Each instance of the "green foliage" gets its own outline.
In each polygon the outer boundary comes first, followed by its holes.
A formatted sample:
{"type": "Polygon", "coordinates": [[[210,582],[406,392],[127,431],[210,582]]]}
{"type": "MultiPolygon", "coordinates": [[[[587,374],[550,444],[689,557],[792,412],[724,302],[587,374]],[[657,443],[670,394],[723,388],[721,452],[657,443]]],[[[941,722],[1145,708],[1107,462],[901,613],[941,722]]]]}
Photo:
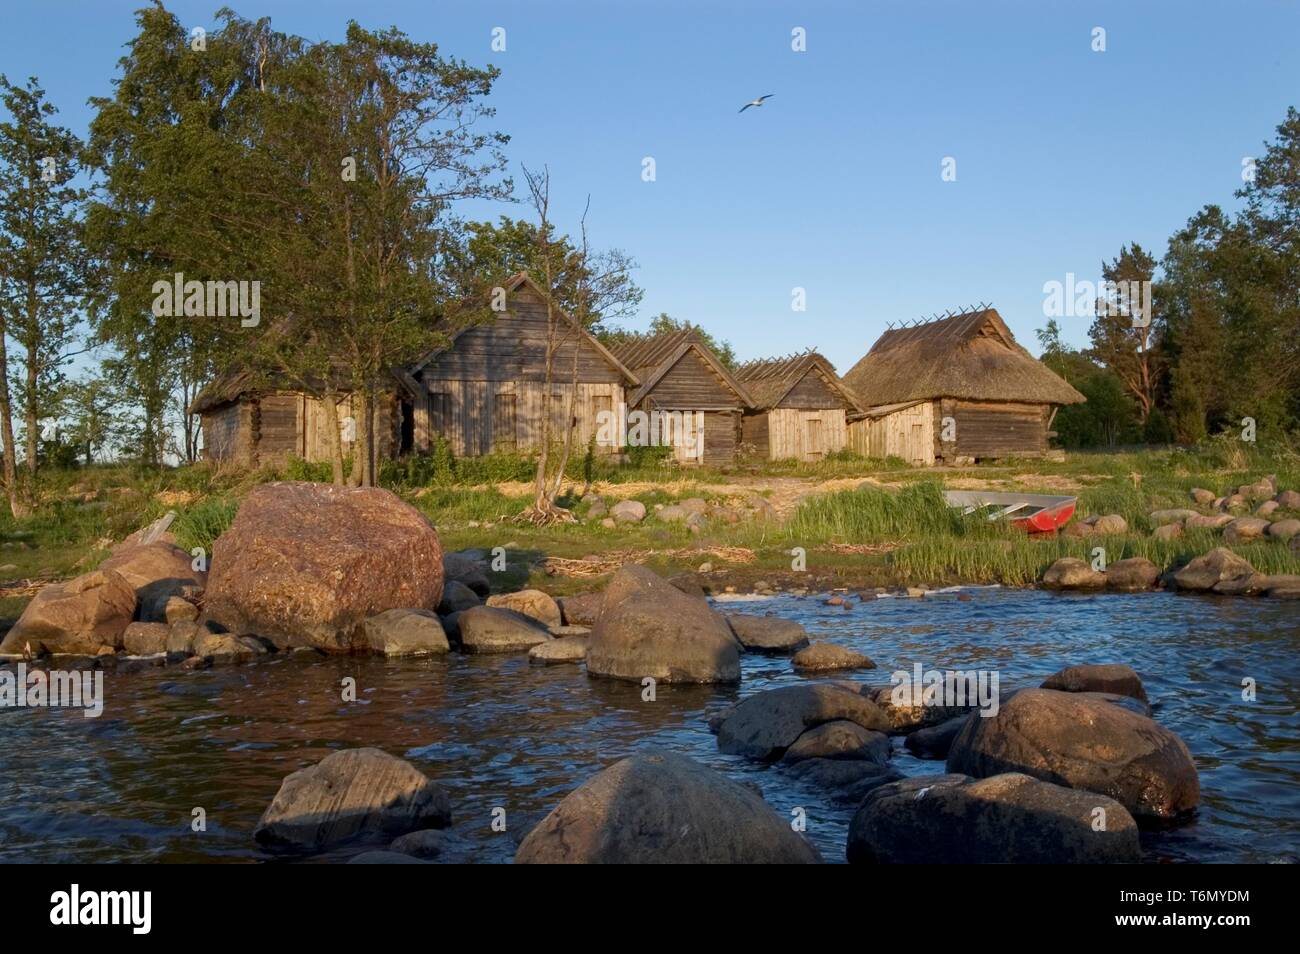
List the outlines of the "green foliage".
{"type": "Polygon", "coordinates": [[[232,524],[238,508],[237,502],[228,498],[217,497],[207,499],[196,505],[182,511],[173,523],[172,530],[180,546],[187,550],[201,547],[211,556],[213,542],[232,524]]]}
{"type": "Polygon", "coordinates": [[[290,457],[285,463],[283,473],[284,479],[292,481],[323,483],[329,483],[333,480],[332,465],[328,462],[309,462],[299,457],[290,457]]]}

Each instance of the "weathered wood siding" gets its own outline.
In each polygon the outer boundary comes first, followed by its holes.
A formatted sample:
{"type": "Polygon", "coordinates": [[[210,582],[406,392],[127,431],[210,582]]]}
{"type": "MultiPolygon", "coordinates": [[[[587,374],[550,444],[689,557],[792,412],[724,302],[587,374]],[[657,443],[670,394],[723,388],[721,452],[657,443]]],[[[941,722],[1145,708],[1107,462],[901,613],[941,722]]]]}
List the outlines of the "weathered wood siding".
{"type": "Polygon", "coordinates": [[[649,408],[680,410],[715,410],[740,411],[742,402],[694,349],[686,351],[656,383],[643,402],[649,408]]]}
{"type": "Polygon", "coordinates": [[[877,458],[896,457],[917,466],[931,466],[935,463],[936,427],[936,402],[923,402],[878,418],[867,418],[851,423],[848,429],[848,445],[851,450],[868,457],[877,458]]]}
{"type": "MultiPolygon", "coordinates": [[[[416,449],[427,450],[438,437],[447,440],[455,457],[481,456],[495,451],[535,451],[541,443],[545,385],[545,359],[548,324],[545,305],[526,285],[513,292],[506,311],[494,321],[467,330],[458,336],[450,349],[437,356],[418,375],[426,394],[414,406],[414,442],[416,449]]],[[[578,370],[573,421],[575,446],[584,447],[597,432],[599,412],[616,412],[625,399],[621,375],[588,339],[558,317],[561,343],[553,360],[552,438],[563,440],[565,411],[576,356],[578,370]]],[[[616,453],[622,443],[617,436],[608,446],[597,445],[598,453],[616,453]]]]}
{"type": "Polygon", "coordinates": [[[1046,405],[1034,404],[944,401],[944,415],[952,414],[955,424],[955,441],[943,445],[944,457],[983,458],[1042,455],[1047,449],[1047,420],[1051,409],[1046,405]]]}
{"type": "Polygon", "coordinates": [[[842,407],[812,410],[778,407],[766,413],[770,459],[812,461],[823,459],[829,453],[843,449],[847,439],[845,412],[842,407]]]}
{"type": "MultiPolygon", "coordinates": [[[[445,439],[456,457],[480,456],[497,450],[527,452],[541,447],[545,382],[519,381],[484,381],[439,379],[427,382],[429,395],[416,409],[416,448],[427,449],[435,438],[445,439]]],[[[585,448],[598,431],[601,412],[615,413],[624,400],[624,389],[619,383],[578,383],[573,407],[574,445],[585,448]]],[[[552,440],[563,440],[568,396],[573,389],[567,382],[552,385],[552,440]]],[[[598,453],[616,453],[623,444],[614,427],[609,446],[597,444],[598,453]]]]}
{"type": "Polygon", "coordinates": [[[788,409],[845,409],[848,403],[827,384],[825,380],[814,369],[809,369],[780,402],[778,407],[788,409]]]}
{"type": "Polygon", "coordinates": [[[236,401],[212,409],[201,414],[201,426],[204,444],[204,455],[206,459],[215,463],[241,463],[247,455],[246,428],[241,428],[241,419],[247,415],[240,402],[236,401]]]}
{"type": "Polygon", "coordinates": [[[742,422],[742,439],[743,443],[752,447],[755,455],[762,459],[770,459],[770,449],[768,417],[766,412],[744,414],[742,422]]]}

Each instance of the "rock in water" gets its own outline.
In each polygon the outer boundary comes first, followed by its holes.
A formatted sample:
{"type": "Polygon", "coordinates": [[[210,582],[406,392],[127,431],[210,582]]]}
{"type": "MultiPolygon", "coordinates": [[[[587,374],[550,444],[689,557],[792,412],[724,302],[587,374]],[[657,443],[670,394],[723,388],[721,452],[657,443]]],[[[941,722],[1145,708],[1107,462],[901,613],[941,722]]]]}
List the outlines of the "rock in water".
{"type": "Polygon", "coordinates": [[[745,649],[752,652],[780,654],[797,651],[809,645],[805,628],[797,622],[776,617],[741,614],[727,614],[726,618],[737,638],[745,649]]]}
{"type": "Polygon", "coordinates": [[[447,792],[408,763],[373,747],[335,751],[313,766],[297,771],[285,778],[273,800],[260,819],[254,835],[260,843],[307,849],[320,849],[363,833],[384,833],[394,837],[417,829],[447,827],[451,821],[450,802],[447,792]]]}
{"type": "Polygon", "coordinates": [[[548,627],[562,625],[561,609],[554,599],[544,592],[536,589],[526,589],[519,591],[490,596],[486,602],[486,606],[510,609],[535,619],[548,627]]]}
{"type": "Polygon", "coordinates": [[[767,761],[778,759],[807,730],[832,721],[844,720],[869,730],[886,731],[890,725],[888,717],[873,701],[860,694],[839,686],[828,684],[806,684],[778,688],[756,693],[737,704],[718,728],[718,745],[721,752],[767,761]]]}
{"type": "Polygon", "coordinates": [[[565,636],[534,645],[529,651],[529,662],[541,665],[572,663],[579,663],[585,659],[588,648],[588,638],[580,636],[565,636]]]}
{"type": "Polygon", "coordinates": [[[620,569],[607,587],[603,608],[590,637],[587,662],[588,674],[639,682],[647,676],[668,683],[712,683],[740,681],[739,646],[725,620],[711,609],[705,600],[687,595],[646,568],[633,566],[620,569]]]}
{"type": "Polygon", "coordinates": [[[1171,820],[1195,808],[1199,801],[1199,777],[1187,747],[1178,736],[1148,718],[1107,702],[1073,693],[1044,689],[1023,689],[1004,702],[996,716],[971,718],[953,743],[947,762],[948,771],[983,777],[1018,771],[1046,781],[1111,796],[1139,820],[1171,820]]]}
{"type": "Polygon", "coordinates": [[[863,728],[855,723],[845,720],[836,720],[819,725],[804,732],[785,751],[781,761],[790,764],[815,758],[870,761],[882,766],[887,763],[890,753],[890,741],[883,733],[863,728]]]}
{"type": "Polygon", "coordinates": [[[813,672],[820,671],[875,668],[876,664],[870,657],[834,643],[821,641],[798,651],[791,660],[792,665],[796,670],[813,672]]]}
{"type": "Polygon", "coordinates": [[[456,615],[461,647],[466,653],[477,654],[526,652],[534,646],[550,641],[552,637],[544,625],[534,619],[516,611],[499,607],[477,606],[456,615]]]}
{"type": "Polygon", "coordinates": [[[1110,565],[1105,574],[1107,588],[1129,592],[1137,592],[1151,589],[1156,583],[1160,575],[1160,570],[1152,561],[1139,557],[1135,557],[1120,560],[1110,565]]]}
{"type": "Polygon", "coordinates": [[[945,721],[937,725],[918,729],[908,734],[904,740],[905,747],[920,759],[946,759],[952,743],[970,717],[964,714],[945,721]]]}
{"type": "Polygon", "coordinates": [[[756,792],[691,759],[666,752],[652,752],[625,758],[594,776],[569,795],[526,836],[516,853],[515,863],[631,863],[712,864],[816,863],[822,861],[816,850],[798,834],[756,792]]]}
{"type": "Polygon", "coordinates": [[[348,488],[329,485],[284,482],[259,485],[244,500],[232,525],[214,544],[206,605],[208,617],[233,632],[264,635],[281,648],[308,646],[336,653],[366,648],[362,625],[365,619],[395,608],[435,609],[442,593],[442,553],[437,534],[424,516],[388,491],[376,488],[348,488]]]}
{"type": "Polygon", "coordinates": [[[1220,583],[1255,576],[1255,570],[1249,562],[1224,547],[1218,547],[1204,555],[1193,559],[1185,566],[1172,575],[1172,582],[1179,590],[1201,591],[1208,590],[1220,583]]]}
{"type": "Polygon", "coordinates": [[[148,544],[125,543],[116,547],[99,569],[117,571],[136,591],[139,620],[147,622],[167,622],[166,607],[171,598],[184,594],[197,594],[206,586],[208,573],[193,569],[193,556],[171,543],[160,541],[148,544]]]}
{"type": "Polygon", "coordinates": [[[450,651],[449,642],[437,615],[427,610],[392,609],[366,620],[363,625],[365,638],[371,650],[389,657],[444,654],[450,651]]]}
{"type": "Polygon", "coordinates": [[[143,656],[165,653],[170,629],[165,623],[135,622],[128,625],[123,634],[123,647],[128,654],[143,656]]]}
{"type": "Polygon", "coordinates": [[[1149,701],[1140,677],[1130,666],[1122,664],[1087,664],[1067,667],[1050,676],[1041,684],[1041,688],[1069,692],[1099,692],[1128,696],[1145,703],[1149,701]]]}
{"type": "Polygon", "coordinates": [[[911,778],[881,786],[869,792],[851,822],[846,855],[851,863],[1134,863],[1141,861],[1137,824],[1123,805],[1105,796],[1048,783],[1023,774],[1008,773],[977,780],[960,774],[911,778]],[[1098,811],[1104,812],[1105,826],[1097,830],[1098,811]]]}
{"type": "Polygon", "coordinates": [[[57,653],[94,655],[104,648],[115,650],[122,646],[124,633],[134,616],[137,606],[135,590],[120,574],[111,570],[97,570],[71,580],[46,586],[34,597],[0,644],[0,653],[22,654],[29,645],[32,654],[57,653]]]}
{"type": "Polygon", "coordinates": [[[1106,578],[1104,574],[1093,569],[1087,562],[1077,558],[1065,557],[1057,560],[1045,571],[1042,582],[1045,587],[1057,589],[1096,589],[1105,586],[1106,578]]]}

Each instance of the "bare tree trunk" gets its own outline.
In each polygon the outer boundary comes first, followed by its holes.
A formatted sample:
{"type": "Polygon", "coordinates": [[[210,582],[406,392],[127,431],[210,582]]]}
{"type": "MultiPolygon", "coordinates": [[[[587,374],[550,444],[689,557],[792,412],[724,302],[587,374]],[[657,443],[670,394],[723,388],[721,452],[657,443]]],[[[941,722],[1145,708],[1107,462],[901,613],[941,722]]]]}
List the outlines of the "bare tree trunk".
{"type": "Polygon", "coordinates": [[[17,518],[25,517],[30,514],[30,509],[19,492],[16,459],[16,448],[13,425],[13,417],[8,377],[7,354],[7,346],[5,342],[5,327],[0,320],[0,437],[3,441],[3,476],[5,489],[12,515],[17,518]]]}
{"type": "Polygon", "coordinates": [[[36,345],[28,345],[24,393],[25,397],[26,457],[25,463],[30,481],[34,481],[37,473],[39,437],[38,422],[37,367],[38,355],[36,345]]]}
{"type": "Polygon", "coordinates": [[[324,396],[321,403],[324,411],[328,415],[327,432],[329,439],[329,447],[332,470],[332,483],[337,486],[343,486],[345,482],[341,434],[340,436],[338,414],[339,398],[336,393],[331,392],[324,396]]]}

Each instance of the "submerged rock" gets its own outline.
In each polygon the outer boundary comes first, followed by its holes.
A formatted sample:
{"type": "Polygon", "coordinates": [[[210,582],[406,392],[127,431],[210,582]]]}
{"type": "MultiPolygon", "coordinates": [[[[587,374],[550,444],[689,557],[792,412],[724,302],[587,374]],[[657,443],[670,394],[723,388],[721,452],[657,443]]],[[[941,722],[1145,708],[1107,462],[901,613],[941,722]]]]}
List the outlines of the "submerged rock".
{"type": "Polygon", "coordinates": [[[1024,689],[1004,701],[996,717],[970,719],[954,742],[947,761],[948,771],[983,777],[1009,772],[1021,772],[1054,783],[1107,795],[1119,802],[1137,819],[1169,821],[1195,808],[1199,801],[1199,779],[1189,751],[1179,737],[1150,719],[1112,704],[1073,693],[1044,689],[1024,689]]]}
{"type": "Polygon", "coordinates": [[[100,569],[62,583],[50,583],[36,594],[0,644],[0,654],[22,654],[30,648],[31,654],[59,653],[93,655],[106,648],[111,651],[121,648],[125,630],[132,621],[137,607],[135,588],[116,571],[100,569]]]}
{"type": "Polygon", "coordinates": [[[740,614],[727,614],[726,619],[736,637],[745,649],[752,652],[769,653],[787,653],[797,651],[809,645],[805,628],[798,622],[777,617],[740,614]]]}
{"type": "Polygon", "coordinates": [[[868,656],[830,642],[816,642],[795,654],[791,661],[794,668],[801,671],[823,671],[876,668],[875,662],[868,656]]]}
{"type": "Polygon", "coordinates": [[[443,559],[437,534],[425,516],[386,490],[299,483],[271,483],[254,488],[243,502],[232,525],[214,544],[206,605],[207,615],[231,631],[265,636],[281,648],[307,646],[337,653],[365,648],[361,625],[368,618],[393,608],[434,609],[441,599],[443,559]]]}
{"type": "Polygon", "coordinates": [[[866,794],[882,785],[901,779],[902,775],[887,763],[868,759],[846,759],[812,758],[794,763],[787,768],[791,775],[807,783],[826,790],[831,800],[838,803],[854,805],[860,804],[866,794]]]}
{"type": "Polygon", "coordinates": [[[524,838],[515,856],[515,863],[610,863],[709,864],[820,863],[818,852],[800,836],[756,792],[689,758],[665,752],[651,752],[628,757],[601,771],[569,795],[524,838]]]}
{"type": "Polygon", "coordinates": [[[1103,795],[1070,789],[1016,772],[977,779],[958,774],[912,778],[881,786],[868,794],[851,822],[846,853],[850,863],[1008,863],[1031,864],[1084,863],[1137,863],[1140,859],[1138,828],[1129,812],[1118,802],[1103,795]]]}
{"type": "Polygon", "coordinates": [[[627,566],[616,572],[606,591],[603,609],[591,633],[586,668],[590,675],[637,681],[649,677],[668,683],[711,683],[740,681],[739,646],[725,620],[711,609],[704,600],[687,595],[643,566],[627,566]]]}
{"type": "Polygon", "coordinates": [[[546,665],[582,662],[586,657],[589,645],[589,638],[581,636],[566,636],[534,645],[529,651],[529,661],[541,665],[546,665]]]}
{"type": "Polygon", "coordinates": [[[408,763],[373,747],[333,752],[318,763],[288,775],[256,827],[255,838],[262,844],[283,845],[303,849],[319,849],[364,833],[382,833],[395,836],[421,828],[446,827],[451,821],[450,801],[447,792],[408,763]]]}
{"type": "Polygon", "coordinates": [[[832,721],[845,720],[869,730],[886,731],[889,727],[889,718],[873,701],[860,694],[839,686],[828,684],[806,684],[781,687],[756,693],[739,702],[718,728],[718,746],[722,752],[765,761],[777,760],[807,730],[832,721]]]}

